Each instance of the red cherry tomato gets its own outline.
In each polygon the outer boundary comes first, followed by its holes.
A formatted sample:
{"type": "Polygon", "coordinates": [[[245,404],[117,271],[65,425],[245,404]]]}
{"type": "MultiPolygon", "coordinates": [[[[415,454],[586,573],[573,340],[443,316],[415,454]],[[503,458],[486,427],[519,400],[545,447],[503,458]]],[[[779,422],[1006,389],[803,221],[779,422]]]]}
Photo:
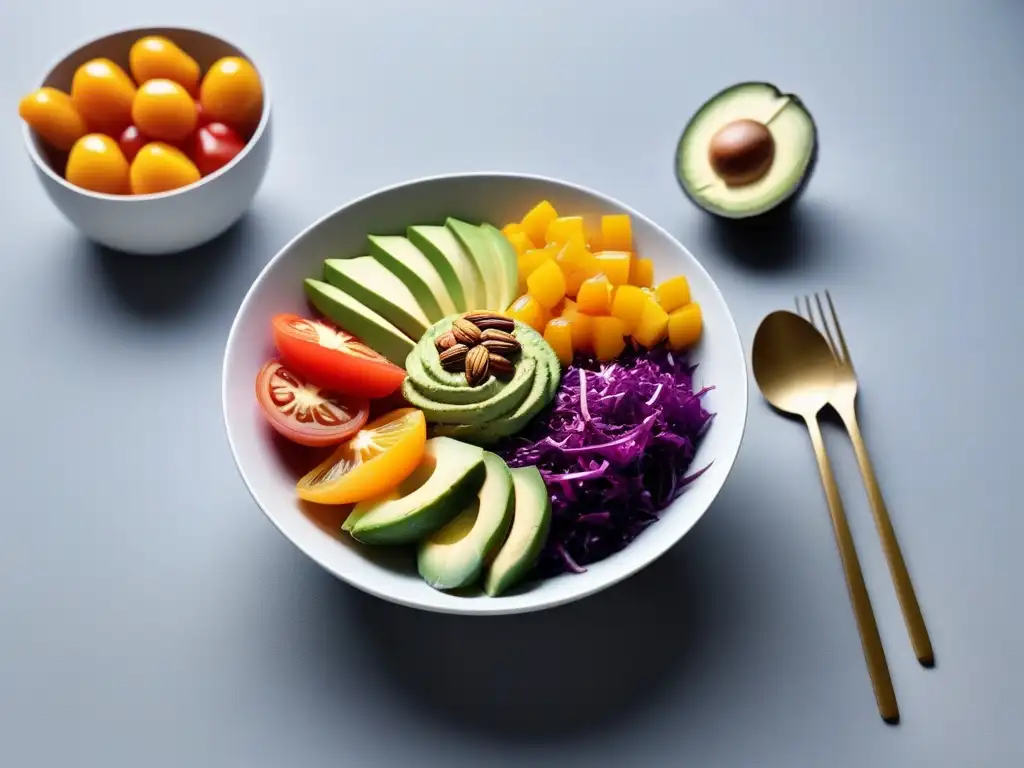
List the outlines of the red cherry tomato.
{"type": "Polygon", "coordinates": [[[194,134],[190,153],[202,176],[206,176],[216,171],[231,161],[244,148],[245,143],[234,130],[222,123],[213,122],[199,128],[194,134]]]}
{"type": "Polygon", "coordinates": [[[151,141],[143,135],[135,125],[129,125],[120,135],[118,142],[121,150],[128,162],[131,163],[140,149],[151,141]]]}
{"type": "Polygon", "coordinates": [[[265,364],[259,373],[256,384],[257,400],[266,418],[276,431],[293,442],[310,447],[320,447],[342,443],[363,427],[369,415],[369,401],[363,398],[336,396],[307,381],[278,362],[272,360],[265,364]]]}
{"type": "Polygon", "coordinates": [[[288,367],[324,388],[341,393],[373,398],[385,397],[396,391],[405,379],[405,371],[351,335],[322,320],[312,320],[288,313],[274,316],[272,323],[276,347],[288,367]]]}

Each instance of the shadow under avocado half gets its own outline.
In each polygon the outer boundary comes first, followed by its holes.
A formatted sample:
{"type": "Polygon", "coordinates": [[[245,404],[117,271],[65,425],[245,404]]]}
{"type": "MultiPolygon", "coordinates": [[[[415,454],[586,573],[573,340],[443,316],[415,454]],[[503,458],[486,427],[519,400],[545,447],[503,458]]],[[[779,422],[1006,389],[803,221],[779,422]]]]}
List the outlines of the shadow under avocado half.
{"type": "Polygon", "coordinates": [[[763,82],[744,82],[729,87],[714,95],[697,110],[684,128],[677,145],[674,163],[675,174],[682,191],[695,205],[714,216],[728,220],[748,220],[791,207],[804,191],[816,167],[819,146],[816,123],[798,96],[785,93],[772,84],[763,82]]]}
{"type": "Polygon", "coordinates": [[[709,217],[699,231],[699,236],[706,237],[711,248],[724,253],[741,266],[756,272],[774,272],[795,271],[811,260],[813,254],[823,252],[827,228],[818,210],[812,207],[787,204],[766,214],[751,219],[733,220],[717,217],[709,217]]]}

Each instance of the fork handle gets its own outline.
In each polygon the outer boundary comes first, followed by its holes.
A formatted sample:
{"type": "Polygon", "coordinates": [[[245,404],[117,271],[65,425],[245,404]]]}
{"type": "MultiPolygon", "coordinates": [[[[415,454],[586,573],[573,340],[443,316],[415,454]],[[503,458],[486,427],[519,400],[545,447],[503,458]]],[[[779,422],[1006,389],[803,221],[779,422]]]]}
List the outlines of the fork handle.
{"type": "Polygon", "coordinates": [[[922,665],[929,667],[934,666],[934,653],[919,603],[879,486],[860,430],[855,408],[847,403],[836,408],[848,431],[865,485],[875,523],[916,657],[922,665]]]}
{"type": "Polygon", "coordinates": [[[850,598],[854,610],[861,642],[880,716],[887,722],[894,723],[899,719],[898,707],[883,647],[840,495],[826,452],[816,414],[805,418],[817,461],[828,504],[850,598]]]}

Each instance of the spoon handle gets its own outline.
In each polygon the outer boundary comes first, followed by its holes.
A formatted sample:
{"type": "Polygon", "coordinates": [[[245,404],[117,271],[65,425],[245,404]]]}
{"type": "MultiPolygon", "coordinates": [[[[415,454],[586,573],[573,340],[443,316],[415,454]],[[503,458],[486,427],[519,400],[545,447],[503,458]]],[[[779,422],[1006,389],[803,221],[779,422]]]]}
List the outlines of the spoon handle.
{"type": "Polygon", "coordinates": [[[934,653],[918,600],[889,515],[878,484],[859,426],[852,400],[836,408],[848,431],[865,485],[876,526],[888,564],[916,656],[921,664],[929,667],[934,664],[934,653]]]}
{"type": "Polygon", "coordinates": [[[887,722],[894,723],[899,720],[898,707],[884,651],[871,604],[839,492],[826,452],[816,414],[805,418],[816,457],[829,508],[849,594],[854,610],[861,642],[880,715],[887,722]]]}

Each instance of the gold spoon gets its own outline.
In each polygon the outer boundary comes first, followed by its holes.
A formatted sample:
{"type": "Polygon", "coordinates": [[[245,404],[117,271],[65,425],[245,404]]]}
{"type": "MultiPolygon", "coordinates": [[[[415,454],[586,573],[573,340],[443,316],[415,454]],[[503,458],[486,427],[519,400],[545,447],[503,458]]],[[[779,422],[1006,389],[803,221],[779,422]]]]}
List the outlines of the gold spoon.
{"type": "Polygon", "coordinates": [[[809,432],[827,499],[851,602],[854,609],[861,641],[880,715],[887,722],[894,723],[899,721],[898,707],[884,651],[841,499],[826,453],[817,416],[830,397],[836,383],[838,371],[834,357],[824,337],[808,322],[798,315],[785,311],[776,311],[765,317],[758,328],[753,342],[752,363],[754,376],[765,399],[778,410],[804,418],[809,432]]]}

